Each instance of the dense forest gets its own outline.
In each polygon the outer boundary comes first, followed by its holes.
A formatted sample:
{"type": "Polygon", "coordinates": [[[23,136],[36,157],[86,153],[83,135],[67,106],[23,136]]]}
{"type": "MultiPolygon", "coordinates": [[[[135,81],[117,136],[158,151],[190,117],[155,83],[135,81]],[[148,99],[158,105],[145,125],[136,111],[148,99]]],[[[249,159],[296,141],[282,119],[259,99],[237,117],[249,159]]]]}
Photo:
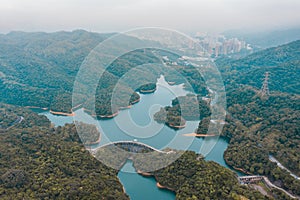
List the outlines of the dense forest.
{"type": "MultiPolygon", "coordinates": [[[[4,35],[0,35],[1,54],[0,65],[0,97],[2,101],[11,104],[25,106],[33,106],[51,109],[52,111],[70,113],[72,112],[72,99],[73,85],[78,71],[84,59],[95,46],[112,34],[99,34],[78,30],[71,32],[41,33],[32,33],[14,32],[4,35]]],[[[146,83],[138,74],[132,82],[136,84],[131,86],[128,82],[120,88],[123,96],[115,98],[116,102],[111,103],[111,96],[116,85],[121,77],[133,68],[139,65],[160,62],[149,50],[145,55],[144,51],[136,50],[116,59],[105,71],[100,78],[95,96],[96,98],[95,103],[98,108],[94,114],[98,116],[111,114],[120,107],[125,107],[138,100],[140,96],[134,91],[139,91],[139,87],[144,86],[150,82],[155,83],[158,76],[155,72],[148,73],[148,79],[146,83]]],[[[91,110],[89,99],[89,91],[85,91],[80,99],[83,100],[75,105],[84,103],[87,110],[91,110]]],[[[128,42],[139,42],[138,40],[127,37],[128,42]]],[[[82,86],[82,92],[88,86],[82,86]]],[[[150,84],[149,86],[153,89],[153,85],[150,84]]],[[[79,84],[88,84],[88,80],[87,82],[79,84]]],[[[142,73],[147,73],[147,70],[142,73]]]]}
{"type": "Polygon", "coordinates": [[[111,145],[100,149],[97,153],[96,157],[106,163],[110,163],[114,167],[121,168],[128,158],[132,159],[135,168],[141,175],[154,176],[157,182],[163,187],[173,191],[176,193],[176,199],[232,199],[236,200],[245,198],[252,199],[271,199],[268,197],[264,196],[255,190],[245,186],[241,186],[238,181],[237,176],[231,170],[227,169],[212,161],[205,161],[202,156],[190,151],[183,152],[169,149],[164,150],[167,152],[172,150],[172,153],[166,154],[157,152],[153,152],[150,154],[130,153],[125,149],[121,150],[118,146],[111,145]],[[166,163],[171,163],[167,167],[166,163]]]}
{"type": "Polygon", "coordinates": [[[299,135],[299,111],[300,105],[299,97],[294,95],[278,93],[273,94],[266,99],[259,97],[259,93],[254,89],[247,87],[239,90],[235,88],[232,92],[236,95],[228,95],[235,98],[228,98],[228,110],[230,115],[227,119],[227,123],[224,128],[223,135],[230,138],[230,144],[224,155],[229,165],[244,169],[247,172],[251,174],[259,174],[266,175],[278,185],[290,190],[294,193],[299,195],[300,187],[300,181],[289,175],[289,173],[281,169],[274,163],[269,160],[269,154],[274,155],[283,165],[288,167],[293,172],[299,175],[300,172],[299,165],[300,156],[296,153],[300,146],[299,135]]]}
{"type": "MultiPolygon", "coordinates": [[[[15,120],[15,115],[24,117],[23,121],[12,128],[1,132],[0,137],[0,156],[1,160],[0,169],[0,199],[53,199],[57,198],[64,199],[129,199],[123,192],[122,186],[117,177],[117,171],[104,165],[91,156],[81,143],[76,131],[75,125],[68,125],[61,127],[53,128],[48,120],[44,116],[40,116],[28,110],[17,107],[1,104],[1,109],[5,111],[7,116],[12,116],[11,120],[15,120]]],[[[1,115],[1,122],[3,120],[1,115]]]]}
{"type": "Polygon", "coordinates": [[[100,42],[107,38],[111,34],[99,34],[78,30],[79,31],[68,32],[44,33],[35,33],[13,32],[0,36],[0,40],[1,48],[0,52],[1,56],[0,65],[0,93],[2,101],[8,103],[25,106],[47,107],[57,111],[71,112],[71,101],[67,101],[67,98],[71,99],[67,94],[72,92],[74,78],[82,62],[89,52],[100,42]]]}
{"type": "Polygon", "coordinates": [[[270,78],[269,87],[271,91],[278,91],[288,93],[299,94],[300,82],[299,78],[300,76],[300,71],[299,58],[300,52],[299,48],[300,44],[300,40],[298,40],[287,44],[276,47],[271,48],[261,51],[254,53],[244,58],[234,60],[226,58],[217,60],[216,64],[222,73],[223,79],[226,84],[232,86],[237,86],[240,84],[248,85],[252,86],[256,88],[260,88],[264,77],[265,72],[270,72],[270,78]]]}
{"type": "Polygon", "coordinates": [[[300,40],[286,45],[272,48],[250,55],[243,59],[229,62],[224,60],[218,61],[226,84],[227,100],[227,107],[228,115],[226,119],[226,123],[222,135],[230,139],[230,143],[225,153],[224,157],[228,164],[234,167],[239,168],[250,174],[260,174],[268,176],[275,184],[286,189],[291,192],[299,195],[300,187],[300,181],[291,176],[288,172],[280,168],[269,160],[269,155],[273,155],[285,166],[295,174],[300,175],[300,158],[297,152],[300,147],[299,128],[300,123],[299,118],[300,114],[299,81],[300,73],[299,59],[300,40]],[[260,89],[262,82],[263,75],[266,71],[270,72],[270,96],[261,96],[260,89]]]}
{"type": "Polygon", "coordinates": [[[172,100],[172,104],[173,105],[162,108],[156,114],[155,112],[154,118],[157,122],[161,123],[165,123],[167,125],[172,128],[180,127],[184,127],[185,123],[185,121],[189,121],[194,120],[196,121],[206,117],[210,116],[211,113],[208,101],[202,100],[202,96],[198,95],[188,95],[186,96],[181,96],[176,98],[172,100]]]}
{"type": "MultiPolygon", "coordinates": [[[[262,195],[258,192],[247,187],[240,185],[235,174],[231,171],[214,162],[209,161],[205,161],[201,155],[197,155],[195,152],[187,151],[179,158],[166,167],[151,173],[155,177],[159,184],[176,192],[176,199],[182,199],[184,200],[189,199],[194,200],[199,199],[241,199],[245,198],[250,199],[270,199],[262,195]]],[[[143,162],[138,163],[138,159],[134,165],[136,169],[143,171],[144,167],[147,163],[143,162]]],[[[157,159],[157,161],[162,160],[165,162],[167,158],[162,159],[157,159]]],[[[173,156],[169,154],[168,156],[173,156]]]]}

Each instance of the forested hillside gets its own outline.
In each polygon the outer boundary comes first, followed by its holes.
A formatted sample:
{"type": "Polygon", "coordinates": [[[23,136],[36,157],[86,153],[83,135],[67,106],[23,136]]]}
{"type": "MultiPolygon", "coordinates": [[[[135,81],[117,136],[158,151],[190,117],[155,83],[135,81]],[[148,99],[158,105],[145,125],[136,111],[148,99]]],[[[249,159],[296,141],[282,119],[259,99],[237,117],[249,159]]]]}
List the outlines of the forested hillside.
{"type": "Polygon", "coordinates": [[[55,109],[60,105],[55,105],[61,100],[65,100],[61,95],[69,96],[72,90],[74,78],[83,60],[87,55],[97,44],[105,39],[109,35],[105,34],[90,33],[78,30],[79,31],[67,32],[45,33],[36,33],[12,32],[6,35],[0,35],[0,92],[0,97],[3,101],[8,103],[26,106],[34,106],[52,108],[55,110],[70,112],[70,103],[66,102],[62,109],[55,109]]]}
{"type": "Polygon", "coordinates": [[[225,83],[231,85],[244,84],[253,86],[257,88],[261,87],[265,72],[269,72],[270,74],[269,88],[273,91],[278,91],[297,94],[300,94],[300,77],[300,40],[294,42],[280,46],[268,49],[254,53],[244,58],[239,60],[222,59],[215,61],[218,67],[222,73],[225,83]]]}
{"type": "MultiPolygon", "coordinates": [[[[54,199],[58,198],[67,199],[129,199],[123,192],[122,186],[118,180],[117,175],[117,171],[107,167],[91,156],[81,143],[77,134],[75,125],[67,125],[63,127],[54,128],[50,126],[50,122],[44,116],[40,116],[28,110],[22,108],[1,104],[1,110],[5,111],[7,116],[23,116],[24,120],[8,130],[0,130],[0,156],[1,160],[0,169],[0,199],[54,199]]],[[[0,122],[7,119],[1,115],[0,122]]],[[[13,121],[15,117],[10,118],[13,121]]]]}
{"type": "Polygon", "coordinates": [[[299,128],[300,121],[299,116],[300,105],[299,96],[289,94],[277,93],[271,95],[267,98],[261,98],[258,91],[250,87],[242,87],[239,89],[235,89],[227,91],[228,97],[228,112],[227,123],[222,131],[224,136],[230,138],[230,143],[226,151],[224,156],[229,165],[242,169],[248,173],[266,175],[278,185],[299,195],[300,187],[300,181],[289,175],[289,173],[281,169],[269,160],[269,154],[273,155],[285,166],[298,175],[300,174],[300,170],[299,166],[300,158],[297,152],[300,147],[299,128]]]}
{"type": "MultiPolygon", "coordinates": [[[[52,111],[68,113],[72,113],[72,95],[75,78],[82,63],[91,50],[102,41],[113,34],[103,34],[93,33],[80,30],[71,32],[39,33],[12,32],[5,35],[0,35],[0,97],[2,101],[7,103],[24,106],[33,106],[51,109],[52,111]]],[[[99,116],[111,114],[120,107],[125,107],[138,100],[139,96],[135,92],[135,88],[131,88],[124,84],[122,90],[125,95],[132,95],[131,101],[124,101],[124,97],[118,97],[115,105],[111,105],[110,101],[112,92],[117,81],[127,72],[132,68],[141,64],[159,62],[151,53],[145,55],[143,51],[136,51],[128,55],[124,55],[120,58],[116,59],[102,76],[98,85],[96,95],[95,93],[97,108],[95,115],[99,116]]],[[[88,100],[89,98],[83,96],[80,104],[85,102],[85,106],[89,111],[90,107],[88,100]]],[[[128,43],[137,43],[140,41],[133,38],[127,37],[128,43]]],[[[150,80],[156,81],[157,74],[150,80]]]]}
{"type": "Polygon", "coordinates": [[[241,169],[250,174],[260,174],[268,176],[275,184],[286,189],[291,192],[299,195],[300,187],[300,181],[291,176],[289,173],[281,169],[269,160],[269,154],[274,155],[280,162],[294,173],[300,176],[300,158],[297,152],[300,147],[299,129],[300,91],[299,83],[300,71],[300,41],[296,41],[289,44],[264,50],[253,54],[239,60],[221,60],[217,61],[219,67],[225,80],[227,97],[227,108],[228,114],[223,132],[223,135],[230,138],[230,143],[226,151],[224,156],[228,164],[234,167],[241,169]],[[269,82],[270,96],[261,96],[260,90],[265,72],[270,72],[269,82]]]}
{"type": "MultiPolygon", "coordinates": [[[[201,155],[197,155],[195,152],[187,151],[179,158],[168,166],[155,172],[151,173],[156,179],[162,187],[168,188],[176,192],[176,199],[181,200],[192,199],[223,199],[234,200],[246,198],[249,199],[271,199],[254,190],[239,184],[236,175],[231,171],[214,162],[209,161],[205,161],[201,155]]],[[[149,163],[145,162],[141,163],[135,163],[135,167],[143,172],[145,165],[150,164],[150,160],[149,163]]],[[[165,162],[168,156],[173,156],[170,154],[162,157],[161,162],[165,162]]],[[[156,162],[159,162],[159,158],[156,162]]]]}

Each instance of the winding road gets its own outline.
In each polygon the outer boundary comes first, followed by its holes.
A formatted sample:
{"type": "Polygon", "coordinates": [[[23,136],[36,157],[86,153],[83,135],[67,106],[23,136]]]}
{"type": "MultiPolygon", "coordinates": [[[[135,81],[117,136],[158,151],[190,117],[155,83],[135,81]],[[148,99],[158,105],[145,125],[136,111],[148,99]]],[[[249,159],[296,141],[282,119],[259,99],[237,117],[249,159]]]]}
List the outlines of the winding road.
{"type": "Polygon", "coordinates": [[[18,116],[16,120],[12,123],[13,124],[5,129],[8,130],[13,127],[17,124],[21,123],[24,119],[24,117],[22,116],[18,116]]]}
{"type": "Polygon", "coordinates": [[[275,188],[283,192],[289,196],[290,197],[294,199],[300,199],[300,197],[297,197],[291,194],[285,190],[277,186],[272,183],[271,182],[267,177],[263,176],[264,182],[270,187],[275,188]]]}
{"type": "MultiPolygon", "coordinates": [[[[254,175],[250,175],[248,176],[239,176],[238,179],[241,184],[246,184],[257,183],[255,182],[263,180],[266,185],[270,188],[274,188],[279,190],[283,192],[290,197],[294,199],[300,199],[300,197],[294,195],[285,190],[284,189],[277,186],[272,183],[266,176],[254,175]]],[[[258,187],[260,186],[255,187],[260,190],[258,191],[261,191],[261,193],[265,194],[265,191],[261,190],[262,189],[258,187]]]]}
{"type": "Polygon", "coordinates": [[[280,167],[280,168],[285,170],[290,173],[291,176],[298,180],[300,180],[300,177],[299,177],[291,172],[291,171],[281,164],[276,158],[271,155],[269,155],[269,159],[272,163],[273,162],[277,163],[277,166],[280,167]]]}

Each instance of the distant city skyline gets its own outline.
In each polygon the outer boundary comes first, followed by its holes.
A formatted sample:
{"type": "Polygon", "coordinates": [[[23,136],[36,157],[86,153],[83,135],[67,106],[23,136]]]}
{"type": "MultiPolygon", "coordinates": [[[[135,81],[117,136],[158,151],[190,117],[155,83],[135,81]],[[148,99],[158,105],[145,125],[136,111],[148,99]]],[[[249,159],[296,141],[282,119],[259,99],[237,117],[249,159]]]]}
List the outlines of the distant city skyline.
{"type": "Polygon", "coordinates": [[[300,0],[186,0],[182,1],[178,0],[106,0],[108,1],[100,0],[43,0],[39,1],[31,0],[0,0],[0,33],[6,33],[12,31],[36,31],[55,32],[53,31],[82,29],[95,32],[117,32],[140,27],[164,27],[190,33],[199,31],[218,32],[235,29],[245,29],[260,30],[286,28],[300,26],[300,0]]]}

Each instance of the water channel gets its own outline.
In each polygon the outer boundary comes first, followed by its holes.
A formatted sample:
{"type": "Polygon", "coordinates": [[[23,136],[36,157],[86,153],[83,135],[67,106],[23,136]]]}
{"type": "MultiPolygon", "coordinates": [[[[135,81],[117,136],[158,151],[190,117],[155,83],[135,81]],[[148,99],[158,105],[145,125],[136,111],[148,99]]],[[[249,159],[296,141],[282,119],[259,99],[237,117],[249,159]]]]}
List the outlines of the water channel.
{"type": "MultiPolygon", "coordinates": [[[[139,102],[131,107],[130,109],[122,110],[115,118],[106,120],[97,120],[87,114],[81,109],[75,111],[76,119],[87,123],[97,125],[101,133],[105,133],[105,137],[101,136],[101,144],[114,141],[135,140],[139,141],[159,149],[163,149],[167,147],[184,150],[190,150],[199,153],[206,150],[200,147],[204,144],[204,139],[185,136],[183,134],[194,132],[200,121],[188,121],[185,128],[176,131],[164,125],[155,122],[152,118],[153,114],[158,111],[163,106],[171,105],[171,101],[177,96],[185,95],[190,92],[184,90],[183,85],[169,85],[162,75],[157,82],[157,89],[154,93],[148,94],[140,94],[141,98],[139,102]]],[[[136,173],[131,161],[128,161],[123,167],[118,176],[126,192],[132,200],[149,199],[155,199],[162,200],[175,199],[175,194],[167,190],[157,188],[154,178],[144,177],[136,173]]],[[[224,152],[229,144],[225,139],[212,137],[205,143],[211,143],[215,147],[206,155],[205,159],[214,161],[225,167],[230,168],[226,164],[223,158],[224,152]]],[[[73,117],[52,115],[49,111],[39,111],[39,114],[47,116],[50,121],[56,126],[61,126],[67,123],[73,123],[73,117]]]]}

